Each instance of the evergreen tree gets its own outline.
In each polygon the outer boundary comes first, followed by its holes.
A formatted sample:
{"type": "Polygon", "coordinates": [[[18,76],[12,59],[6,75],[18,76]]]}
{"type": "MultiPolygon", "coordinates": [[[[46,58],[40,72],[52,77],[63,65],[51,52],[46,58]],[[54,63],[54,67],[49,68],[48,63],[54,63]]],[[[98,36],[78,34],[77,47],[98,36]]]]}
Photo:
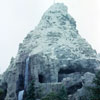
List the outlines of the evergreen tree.
{"type": "Polygon", "coordinates": [[[67,91],[65,87],[62,87],[58,93],[54,92],[52,92],[43,98],[41,99],[44,100],[68,100],[67,91]]]}
{"type": "Polygon", "coordinates": [[[35,92],[34,81],[32,81],[29,86],[27,91],[26,94],[25,100],[35,100],[35,92]]]}
{"type": "Polygon", "coordinates": [[[0,90],[0,100],[4,100],[4,91],[1,87],[0,90]]]}
{"type": "Polygon", "coordinates": [[[58,95],[58,100],[68,100],[67,91],[65,87],[63,86],[59,92],[58,95]]]}
{"type": "Polygon", "coordinates": [[[41,99],[44,100],[58,100],[57,95],[56,93],[52,92],[43,98],[41,99]]]}
{"type": "Polygon", "coordinates": [[[92,94],[91,100],[100,100],[100,71],[98,72],[97,72],[95,77],[93,81],[94,84],[95,82],[95,87],[93,87],[91,88],[92,92],[93,96],[92,94]]]}

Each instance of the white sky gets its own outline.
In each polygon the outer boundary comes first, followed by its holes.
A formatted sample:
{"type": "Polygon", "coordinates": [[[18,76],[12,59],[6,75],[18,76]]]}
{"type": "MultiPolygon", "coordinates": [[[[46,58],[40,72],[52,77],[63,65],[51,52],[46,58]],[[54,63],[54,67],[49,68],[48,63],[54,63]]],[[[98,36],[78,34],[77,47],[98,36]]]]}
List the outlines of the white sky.
{"type": "MultiPolygon", "coordinates": [[[[27,34],[29,32],[34,29],[34,28],[39,22],[44,12],[53,4],[53,0],[0,0],[0,73],[2,73],[8,67],[10,60],[12,56],[16,56],[18,50],[18,46],[22,41],[27,34]]],[[[64,2],[68,7],[68,11],[71,15],[76,20],[77,24],[77,29],[79,30],[79,34],[86,39],[91,44],[93,48],[97,50],[97,52],[100,52],[100,46],[99,48],[100,38],[99,40],[100,34],[100,27],[99,29],[100,23],[100,0],[56,0],[56,2],[64,2]]]]}

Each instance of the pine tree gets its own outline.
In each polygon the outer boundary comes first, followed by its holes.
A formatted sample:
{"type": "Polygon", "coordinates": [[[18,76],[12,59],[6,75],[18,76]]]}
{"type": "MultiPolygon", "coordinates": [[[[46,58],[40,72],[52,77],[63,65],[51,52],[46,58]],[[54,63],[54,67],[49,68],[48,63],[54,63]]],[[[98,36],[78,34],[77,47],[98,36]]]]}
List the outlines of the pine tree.
{"type": "Polygon", "coordinates": [[[32,81],[29,86],[27,91],[26,94],[25,100],[35,100],[35,92],[34,81],[32,81]]]}
{"type": "Polygon", "coordinates": [[[98,72],[97,72],[95,77],[93,81],[94,84],[95,82],[95,87],[93,87],[91,88],[92,92],[93,96],[92,94],[91,100],[100,100],[100,71],[98,72]]]}
{"type": "Polygon", "coordinates": [[[68,100],[67,91],[65,87],[62,87],[59,91],[58,93],[54,92],[49,93],[48,95],[41,99],[44,100],[68,100]]]}
{"type": "Polygon", "coordinates": [[[63,86],[59,92],[58,95],[58,100],[68,100],[67,91],[65,87],[63,86]]]}
{"type": "Polygon", "coordinates": [[[58,100],[57,95],[55,92],[52,92],[43,98],[41,99],[44,100],[58,100]]]}
{"type": "Polygon", "coordinates": [[[0,89],[0,100],[4,100],[5,93],[3,89],[1,87],[0,89]]]}

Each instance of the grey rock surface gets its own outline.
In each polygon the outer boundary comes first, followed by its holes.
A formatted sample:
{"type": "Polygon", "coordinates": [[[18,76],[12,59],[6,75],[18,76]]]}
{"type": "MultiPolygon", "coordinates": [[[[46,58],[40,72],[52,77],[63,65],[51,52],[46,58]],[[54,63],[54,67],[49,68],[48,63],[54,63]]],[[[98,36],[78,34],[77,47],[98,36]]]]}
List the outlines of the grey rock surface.
{"type": "Polygon", "coordinates": [[[91,91],[90,91],[87,89],[96,85],[93,83],[93,80],[95,76],[95,74],[88,72],[86,73],[81,77],[82,83],[82,88],[78,89],[71,97],[69,100],[82,100],[80,99],[86,100],[90,100],[90,96],[92,95],[91,91]]]}

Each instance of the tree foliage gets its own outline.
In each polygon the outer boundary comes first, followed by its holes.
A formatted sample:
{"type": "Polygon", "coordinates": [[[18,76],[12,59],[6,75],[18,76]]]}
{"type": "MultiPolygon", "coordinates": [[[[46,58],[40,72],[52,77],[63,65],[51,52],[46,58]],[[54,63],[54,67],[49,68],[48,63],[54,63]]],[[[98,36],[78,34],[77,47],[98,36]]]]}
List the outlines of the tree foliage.
{"type": "Polygon", "coordinates": [[[42,100],[58,100],[57,94],[53,92],[51,92],[51,93],[46,96],[47,97],[42,98],[42,100]]]}
{"type": "Polygon", "coordinates": [[[67,89],[63,86],[59,92],[58,93],[58,100],[68,100],[67,91],[67,89]]]}
{"type": "Polygon", "coordinates": [[[35,89],[34,82],[33,80],[30,84],[26,93],[25,100],[35,100],[35,89]]]}
{"type": "Polygon", "coordinates": [[[1,87],[0,89],[0,100],[3,100],[4,98],[4,91],[1,87]]]}
{"type": "Polygon", "coordinates": [[[95,78],[94,78],[93,82],[95,85],[95,86],[91,88],[92,93],[91,100],[100,100],[100,72],[99,70],[96,74],[95,78]]]}
{"type": "Polygon", "coordinates": [[[52,92],[43,98],[41,99],[44,100],[68,100],[67,91],[65,87],[62,87],[60,91],[58,93],[52,92]]]}

